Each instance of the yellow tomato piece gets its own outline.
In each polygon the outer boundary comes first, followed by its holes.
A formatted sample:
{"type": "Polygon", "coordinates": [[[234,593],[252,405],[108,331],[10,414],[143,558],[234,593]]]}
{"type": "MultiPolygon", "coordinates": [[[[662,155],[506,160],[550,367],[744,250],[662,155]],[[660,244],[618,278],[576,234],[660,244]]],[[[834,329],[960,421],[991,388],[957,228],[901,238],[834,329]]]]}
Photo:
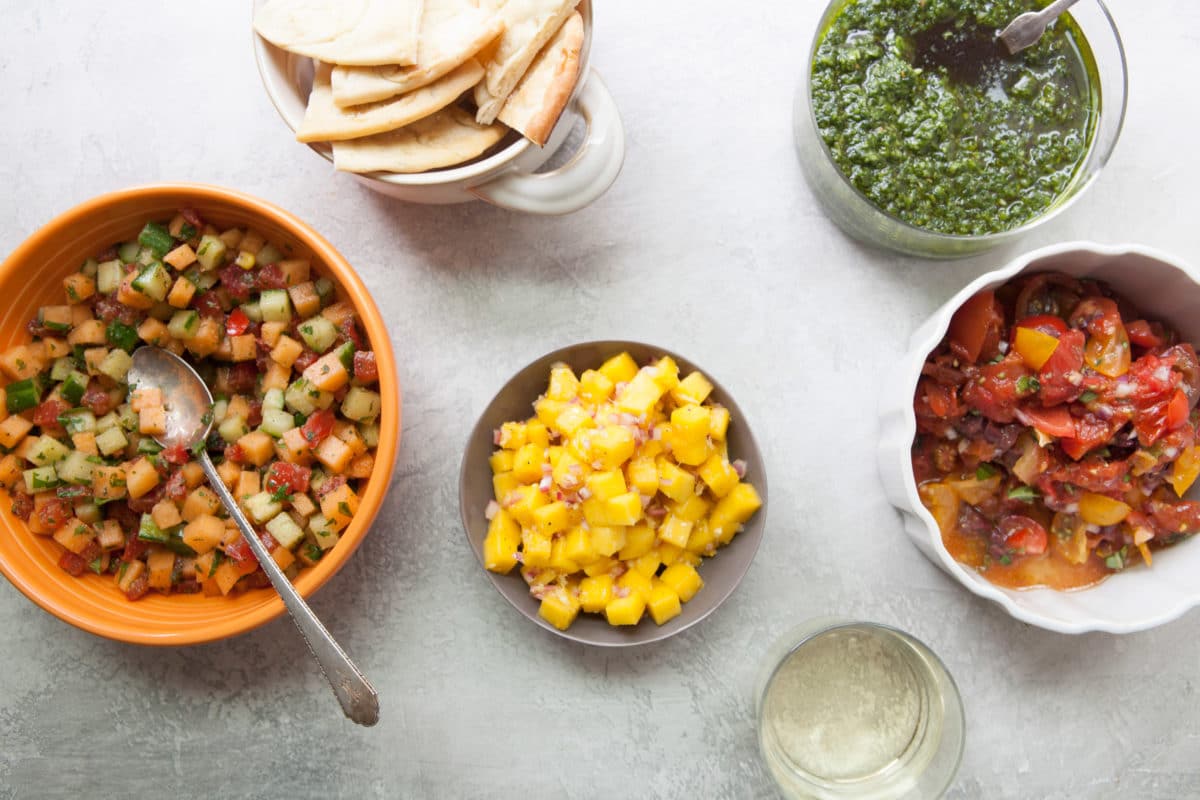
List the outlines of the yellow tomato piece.
{"type": "Polygon", "coordinates": [[[1094,525],[1103,526],[1115,525],[1123,521],[1132,510],[1128,504],[1097,493],[1084,492],[1079,499],[1079,514],[1087,522],[1094,525]]]}
{"type": "Polygon", "coordinates": [[[1131,348],[1124,326],[1118,324],[1113,336],[1107,338],[1091,337],[1086,343],[1084,353],[1084,363],[1099,373],[1108,377],[1117,378],[1129,371],[1131,363],[1131,348]]]}
{"type": "Polygon", "coordinates": [[[1189,446],[1175,461],[1170,475],[1168,479],[1178,496],[1182,497],[1193,484],[1200,474],[1200,454],[1195,446],[1189,446]]]}
{"type": "Polygon", "coordinates": [[[1032,328],[1017,327],[1016,332],[1014,346],[1017,352],[1029,367],[1039,371],[1054,353],[1060,341],[1054,336],[1032,328]]]}

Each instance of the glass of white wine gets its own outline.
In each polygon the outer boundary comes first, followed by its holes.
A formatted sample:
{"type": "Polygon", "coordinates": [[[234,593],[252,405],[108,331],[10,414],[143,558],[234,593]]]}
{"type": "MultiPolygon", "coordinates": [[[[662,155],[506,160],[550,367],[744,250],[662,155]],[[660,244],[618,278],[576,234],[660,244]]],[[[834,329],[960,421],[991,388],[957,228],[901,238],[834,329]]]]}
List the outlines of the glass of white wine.
{"type": "Polygon", "coordinates": [[[811,620],[787,633],[772,647],[761,673],[756,697],[759,741],[763,758],[786,797],[822,800],[903,800],[940,797],[956,774],[963,750],[965,721],[959,690],[942,662],[920,641],[897,629],[875,623],[829,618],[811,620]]]}

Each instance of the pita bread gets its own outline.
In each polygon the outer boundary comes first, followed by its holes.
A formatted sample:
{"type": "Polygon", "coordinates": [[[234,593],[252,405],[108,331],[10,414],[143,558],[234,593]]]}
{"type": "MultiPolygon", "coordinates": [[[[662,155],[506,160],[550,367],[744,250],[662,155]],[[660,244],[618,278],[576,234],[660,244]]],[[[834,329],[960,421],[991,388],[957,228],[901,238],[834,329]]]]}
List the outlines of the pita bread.
{"type": "Polygon", "coordinates": [[[330,41],[355,27],[363,16],[367,0],[345,0],[339,3],[328,0],[268,0],[255,13],[253,23],[256,30],[262,37],[285,50],[291,47],[330,41]]]}
{"type": "Polygon", "coordinates": [[[368,137],[333,143],[334,164],[337,169],[350,172],[364,172],[385,171],[397,173],[414,173],[463,163],[475,158],[503,139],[508,130],[502,125],[480,126],[475,122],[473,114],[457,106],[452,106],[399,129],[368,137]]]}
{"type": "Polygon", "coordinates": [[[342,107],[378,101],[422,87],[441,77],[476,54],[501,34],[504,24],[493,12],[479,8],[476,0],[426,0],[421,24],[418,63],[410,66],[388,65],[369,67],[335,66],[332,75],[332,89],[335,102],[342,107]]]}
{"type": "Polygon", "coordinates": [[[402,127],[432,114],[455,101],[460,95],[480,80],[485,71],[475,60],[469,60],[449,74],[429,85],[389,100],[346,109],[338,107],[334,102],[330,83],[332,66],[324,63],[318,65],[305,115],[295,137],[301,142],[345,140],[380,133],[402,127]]]}
{"type": "Polygon", "coordinates": [[[583,20],[579,13],[574,13],[538,55],[502,108],[497,118],[504,124],[520,132],[539,146],[544,145],[571,95],[578,79],[584,36],[583,20]]]}
{"type": "Polygon", "coordinates": [[[351,25],[345,25],[343,16],[351,12],[342,10],[343,0],[273,0],[255,16],[255,26],[264,37],[286,50],[330,63],[366,66],[384,64],[410,65],[416,63],[419,49],[419,32],[424,0],[352,0],[344,5],[350,10],[360,10],[351,25]],[[333,35],[325,37],[325,30],[316,26],[333,21],[333,35]],[[268,8],[274,10],[264,18],[269,25],[260,25],[260,18],[268,8]]]}
{"type": "Polygon", "coordinates": [[[486,66],[486,80],[477,87],[475,97],[478,108],[477,119],[481,124],[489,124],[496,119],[504,103],[538,53],[572,13],[578,0],[503,0],[498,12],[506,27],[493,58],[486,66]]]}

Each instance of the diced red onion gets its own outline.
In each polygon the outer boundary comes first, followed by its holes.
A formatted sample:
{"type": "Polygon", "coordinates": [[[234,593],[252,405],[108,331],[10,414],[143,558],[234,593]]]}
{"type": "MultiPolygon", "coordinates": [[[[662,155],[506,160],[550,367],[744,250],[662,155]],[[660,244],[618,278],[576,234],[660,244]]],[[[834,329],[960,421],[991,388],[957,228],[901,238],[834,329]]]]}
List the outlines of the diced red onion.
{"type": "Polygon", "coordinates": [[[497,446],[501,445],[502,437],[502,431],[499,429],[495,429],[493,433],[493,444],[497,446]]]}
{"type": "Polygon", "coordinates": [[[487,505],[485,511],[485,518],[490,521],[493,520],[500,510],[500,506],[498,502],[492,499],[487,505]]]}
{"type": "Polygon", "coordinates": [[[731,465],[740,479],[745,477],[747,469],[747,466],[745,461],[741,459],[736,459],[731,465]]]}
{"type": "Polygon", "coordinates": [[[591,491],[585,487],[578,490],[578,496],[583,500],[589,499],[592,495],[591,491]]]}
{"type": "Polygon", "coordinates": [[[544,493],[549,491],[552,485],[552,479],[548,476],[542,478],[538,485],[540,491],[544,493]]]}

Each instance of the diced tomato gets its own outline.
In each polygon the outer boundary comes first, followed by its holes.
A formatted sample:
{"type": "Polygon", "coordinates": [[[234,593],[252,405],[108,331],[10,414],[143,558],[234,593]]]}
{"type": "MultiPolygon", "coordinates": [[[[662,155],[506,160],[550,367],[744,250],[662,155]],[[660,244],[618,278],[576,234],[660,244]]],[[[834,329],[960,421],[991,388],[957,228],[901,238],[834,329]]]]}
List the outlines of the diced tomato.
{"type": "Polygon", "coordinates": [[[179,210],[180,215],[191,225],[198,231],[205,226],[204,220],[196,209],[192,207],[184,207],[179,210]]]}
{"type": "Polygon", "coordinates": [[[1047,409],[1029,405],[1017,409],[1016,416],[1020,421],[1037,429],[1046,435],[1063,438],[1075,437],[1076,425],[1067,407],[1059,406],[1047,409]]]}
{"type": "Polygon", "coordinates": [[[81,399],[82,404],[98,417],[105,415],[114,409],[119,404],[101,384],[98,380],[93,378],[89,383],[81,399]]]}
{"type": "Polygon", "coordinates": [[[1126,332],[1132,344],[1148,349],[1160,348],[1166,341],[1164,337],[1161,325],[1157,323],[1151,323],[1145,320],[1136,320],[1126,324],[1126,332]]]}
{"type": "Polygon", "coordinates": [[[182,471],[176,471],[170,475],[164,486],[164,495],[169,499],[175,501],[181,501],[187,496],[188,488],[184,477],[182,471]]]}
{"type": "Polygon", "coordinates": [[[140,599],[149,592],[148,575],[144,572],[132,581],[130,586],[125,592],[126,598],[130,601],[135,601],[140,599]]]}
{"type": "Polygon", "coordinates": [[[248,402],[249,409],[247,419],[247,424],[252,427],[256,427],[261,424],[263,418],[262,411],[262,400],[255,399],[248,402]]]}
{"type": "Polygon", "coordinates": [[[278,491],[281,487],[285,487],[289,493],[303,493],[308,491],[312,469],[306,466],[277,461],[272,464],[265,479],[265,491],[272,494],[278,491]]]}
{"type": "Polygon", "coordinates": [[[69,551],[64,551],[58,562],[58,566],[73,576],[77,577],[83,574],[88,568],[88,562],[84,560],[81,556],[69,551]]]}
{"type": "Polygon", "coordinates": [[[1058,338],[1068,331],[1068,326],[1062,318],[1051,314],[1039,314],[1037,315],[1029,316],[1017,322],[1013,329],[1014,337],[1016,328],[1026,328],[1036,330],[1058,338]]]}
{"type": "Polygon", "coordinates": [[[225,545],[225,554],[235,565],[239,574],[246,575],[258,569],[258,562],[249,544],[243,537],[239,537],[229,544],[225,545]]]}
{"type": "Polygon", "coordinates": [[[254,389],[258,379],[258,372],[254,362],[242,362],[229,367],[228,383],[229,387],[233,392],[244,393],[254,389]]]}
{"type": "Polygon", "coordinates": [[[49,398],[36,407],[33,413],[32,420],[34,424],[41,427],[46,434],[57,435],[64,431],[58,421],[59,415],[71,408],[66,402],[56,398],[49,398]]]}
{"type": "Polygon", "coordinates": [[[20,490],[14,490],[12,494],[12,514],[19,519],[24,521],[28,521],[34,509],[34,502],[32,496],[20,490]]]}
{"type": "Polygon", "coordinates": [[[1013,422],[1015,409],[1021,396],[1017,385],[1022,377],[1028,378],[1031,374],[1019,355],[1011,353],[1000,362],[979,367],[963,389],[962,400],[969,408],[977,409],[987,418],[1000,423],[1013,422]]]}
{"type": "Polygon", "coordinates": [[[116,245],[113,245],[98,253],[95,259],[99,262],[114,260],[118,258],[118,249],[116,245]]]}
{"type": "Polygon", "coordinates": [[[224,452],[224,459],[239,464],[244,462],[246,457],[244,452],[240,445],[235,443],[227,446],[224,452]]]}
{"type": "MultiPolygon", "coordinates": [[[[165,485],[161,482],[145,494],[135,499],[129,499],[127,502],[131,510],[139,514],[145,513],[149,513],[157,503],[161,501],[165,495],[165,485]]],[[[134,527],[136,530],[136,523],[134,527]]]]}
{"type": "Polygon", "coordinates": [[[269,578],[263,570],[259,569],[245,578],[245,588],[250,589],[271,587],[271,583],[269,578]]]}
{"type": "Polygon", "coordinates": [[[315,492],[317,499],[321,500],[329,493],[347,484],[347,479],[341,475],[336,475],[328,477],[315,492]]]}
{"type": "Polygon", "coordinates": [[[221,319],[224,315],[224,310],[219,296],[215,290],[208,290],[195,297],[192,302],[192,306],[202,318],[208,318],[221,319]]]}
{"type": "Polygon", "coordinates": [[[364,346],[362,337],[358,330],[357,324],[353,316],[349,316],[339,325],[339,329],[346,338],[353,343],[356,350],[361,350],[364,346]]]}
{"type": "Polygon", "coordinates": [[[375,383],[378,379],[378,369],[375,352],[367,350],[359,350],[354,353],[353,360],[353,372],[355,381],[361,384],[368,384],[375,383]]]}
{"type": "Polygon", "coordinates": [[[1156,528],[1156,532],[1165,537],[1191,534],[1200,531],[1200,502],[1179,500],[1170,502],[1156,498],[1150,498],[1144,509],[1156,528]]]}
{"type": "Polygon", "coordinates": [[[293,368],[296,372],[302,372],[318,360],[320,356],[306,346],[294,363],[293,368]]]}
{"type": "Polygon", "coordinates": [[[170,464],[181,465],[185,463],[189,460],[190,456],[188,449],[181,444],[175,444],[163,449],[160,454],[161,458],[170,464]]]}
{"type": "Polygon", "coordinates": [[[57,332],[45,326],[40,320],[35,317],[26,324],[26,331],[31,337],[43,338],[55,335],[57,332]]]}
{"type": "Polygon", "coordinates": [[[73,505],[67,500],[55,497],[45,502],[36,512],[39,521],[45,529],[56,530],[73,516],[73,505]]]}
{"type": "Polygon", "coordinates": [[[261,541],[268,553],[272,553],[281,546],[271,533],[264,531],[259,536],[261,541]]]}
{"type": "Polygon", "coordinates": [[[227,336],[238,336],[243,334],[248,328],[250,324],[250,319],[240,306],[232,310],[227,318],[225,328],[227,336]]]}
{"type": "Polygon", "coordinates": [[[141,315],[137,310],[123,304],[110,296],[99,296],[94,305],[93,310],[96,316],[104,322],[110,322],[116,320],[128,325],[135,325],[139,320],[141,315]]]}
{"type": "Polygon", "coordinates": [[[132,562],[138,559],[145,553],[149,546],[146,542],[142,541],[136,534],[136,525],[133,529],[126,528],[126,545],[120,559],[126,562],[132,562]]]}
{"type": "Polygon", "coordinates": [[[201,584],[195,580],[184,580],[186,581],[181,581],[173,586],[173,592],[181,594],[189,594],[201,592],[201,584]]]}
{"type": "Polygon", "coordinates": [[[972,363],[993,357],[998,347],[1004,322],[1002,313],[993,291],[987,290],[970,297],[955,313],[948,328],[948,338],[951,349],[966,362],[972,363]]]}
{"type": "Polygon", "coordinates": [[[1093,449],[1108,444],[1117,431],[1125,424],[1125,418],[1120,416],[1107,420],[1102,419],[1091,412],[1087,412],[1082,416],[1074,419],[1075,430],[1074,436],[1061,438],[1059,443],[1065,453],[1076,462],[1093,449]]]}
{"type": "Polygon", "coordinates": [[[1128,372],[1131,362],[1131,350],[1128,336],[1115,301],[1107,297],[1091,296],[1081,301],[1071,314],[1070,323],[1072,327],[1087,331],[1088,338],[1084,353],[1084,362],[1098,373],[1111,377],[1118,377],[1128,372]]]}
{"type": "Polygon", "coordinates": [[[1165,424],[1165,429],[1169,431],[1179,427],[1187,420],[1189,412],[1188,400],[1186,395],[1181,389],[1177,389],[1168,404],[1166,413],[1165,424]]]}
{"type": "Polygon", "coordinates": [[[1037,555],[1045,552],[1047,544],[1047,534],[1045,528],[1038,522],[1026,516],[1020,515],[1008,515],[1001,519],[997,527],[998,533],[1003,537],[1005,549],[1013,554],[1024,555],[1037,555]]]}
{"type": "Polygon", "coordinates": [[[1050,357],[1042,366],[1037,375],[1039,386],[1039,397],[1043,405],[1048,406],[1074,401],[1083,391],[1081,376],[1085,338],[1080,331],[1071,330],[1064,333],[1059,337],[1059,343],[1050,357]]]}
{"type": "Polygon", "coordinates": [[[257,270],[244,270],[234,262],[219,271],[221,287],[233,298],[240,301],[248,300],[252,291],[257,288],[257,270]]]}
{"type": "Polygon", "coordinates": [[[301,428],[301,432],[307,442],[314,446],[323,441],[332,431],[335,421],[335,417],[332,411],[327,409],[323,409],[315,412],[311,415],[301,428]]]}
{"type": "Polygon", "coordinates": [[[257,270],[256,281],[256,287],[260,289],[283,289],[287,288],[287,281],[280,267],[276,264],[271,263],[264,266],[257,270]]]}

